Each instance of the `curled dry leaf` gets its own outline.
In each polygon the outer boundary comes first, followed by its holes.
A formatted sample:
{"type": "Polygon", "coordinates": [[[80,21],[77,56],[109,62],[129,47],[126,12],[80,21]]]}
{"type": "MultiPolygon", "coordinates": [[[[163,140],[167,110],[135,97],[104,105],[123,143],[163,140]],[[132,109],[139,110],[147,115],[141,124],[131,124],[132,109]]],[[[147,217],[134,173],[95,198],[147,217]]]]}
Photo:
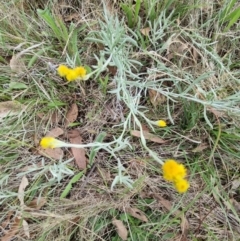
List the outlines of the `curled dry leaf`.
{"type": "MultiPolygon", "coordinates": [[[[73,155],[75,159],[75,161],[80,170],[84,170],[86,168],[87,164],[87,160],[85,154],[85,149],[83,148],[71,148],[73,155]]],[[[68,136],[70,143],[75,144],[81,144],[82,142],[82,137],[80,136],[80,132],[78,130],[74,129],[75,130],[71,130],[68,132],[68,136]]]]}
{"type": "Polygon", "coordinates": [[[148,92],[150,100],[150,101],[154,107],[156,107],[166,102],[166,97],[160,93],[155,90],[151,89],[149,89],[148,92]]]}
{"type": "Polygon", "coordinates": [[[121,220],[114,219],[112,222],[112,223],[116,228],[118,234],[122,240],[127,240],[128,232],[126,228],[121,220]]]}
{"type": "Polygon", "coordinates": [[[4,102],[0,102],[0,120],[5,117],[10,116],[17,115],[21,112],[26,110],[26,106],[25,106],[20,103],[16,101],[6,101],[4,102]]]}
{"type": "Polygon", "coordinates": [[[78,114],[78,108],[76,103],[73,103],[68,111],[66,116],[65,125],[66,127],[70,125],[68,124],[74,123],[72,122],[76,121],[78,114]]]}
{"type": "Polygon", "coordinates": [[[22,178],[21,182],[19,186],[18,193],[18,198],[20,202],[21,206],[25,205],[24,204],[24,193],[25,189],[28,185],[29,184],[28,180],[25,175],[22,177],[22,178]]]}
{"type": "Polygon", "coordinates": [[[140,29],[140,32],[145,36],[149,36],[150,31],[151,31],[150,27],[148,27],[140,29]]]}
{"type": "Polygon", "coordinates": [[[140,210],[136,208],[128,207],[125,209],[127,213],[136,218],[144,222],[148,222],[148,220],[144,213],[140,210]]]}
{"type": "MultiPolygon", "coordinates": [[[[156,143],[162,144],[168,142],[148,132],[144,131],[143,130],[143,135],[146,140],[149,140],[156,143]]],[[[132,130],[131,133],[131,135],[137,137],[141,137],[141,132],[136,130],[132,130]]]]}

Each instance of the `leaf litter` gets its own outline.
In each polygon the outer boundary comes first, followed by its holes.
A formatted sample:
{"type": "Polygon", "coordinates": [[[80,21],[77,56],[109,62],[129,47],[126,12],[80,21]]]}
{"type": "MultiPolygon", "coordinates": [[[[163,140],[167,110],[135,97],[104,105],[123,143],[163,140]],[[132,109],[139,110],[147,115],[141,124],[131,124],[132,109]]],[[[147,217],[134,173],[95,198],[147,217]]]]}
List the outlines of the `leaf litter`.
{"type": "Polygon", "coordinates": [[[78,116],[78,107],[76,103],[72,104],[66,115],[65,126],[68,127],[69,125],[70,124],[76,121],[76,120],[78,116]]]}
{"type": "MultiPolygon", "coordinates": [[[[85,150],[84,148],[76,148],[72,147],[71,150],[73,155],[75,159],[75,161],[77,165],[80,170],[84,170],[86,168],[87,164],[87,160],[85,150]]],[[[80,132],[76,129],[68,131],[67,135],[69,139],[70,143],[75,144],[82,144],[82,137],[80,136],[80,132]]]]}
{"type": "Polygon", "coordinates": [[[119,236],[122,240],[127,240],[128,233],[127,229],[121,220],[114,219],[112,222],[112,223],[116,228],[116,230],[119,236]]]}

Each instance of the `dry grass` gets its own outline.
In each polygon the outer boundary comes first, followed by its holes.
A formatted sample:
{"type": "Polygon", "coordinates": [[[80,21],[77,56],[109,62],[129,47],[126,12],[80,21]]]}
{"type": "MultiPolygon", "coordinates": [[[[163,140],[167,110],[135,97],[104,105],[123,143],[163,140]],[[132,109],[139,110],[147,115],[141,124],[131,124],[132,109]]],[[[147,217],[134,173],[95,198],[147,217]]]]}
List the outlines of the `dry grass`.
{"type": "MultiPolygon", "coordinates": [[[[114,19],[106,20],[104,4],[97,1],[60,1],[54,4],[49,1],[39,1],[35,3],[24,1],[3,1],[0,5],[0,39],[1,43],[0,54],[0,101],[15,100],[28,107],[26,111],[17,116],[10,116],[0,120],[1,137],[0,146],[0,182],[1,224],[0,236],[5,240],[121,240],[112,219],[121,220],[128,231],[128,240],[239,240],[239,201],[239,140],[239,101],[239,22],[235,23],[228,31],[224,31],[227,22],[221,22],[220,13],[228,1],[199,1],[193,5],[174,1],[159,20],[164,26],[149,19],[147,11],[142,7],[139,13],[139,22],[131,31],[128,27],[127,17],[119,26],[126,30],[122,37],[130,36],[138,45],[127,41],[122,49],[120,42],[110,51],[108,43],[101,44],[102,33],[114,31],[114,19]],[[92,143],[101,132],[107,132],[104,143],[110,142],[122,135],[122,140],[129,137],[130,146],[114,153],[115,157],[103,149],[98,151],[92,166],[88,166],[85,173],[73,186],[66,198],[59,198],[73,176],[63,172],[59,181],[52,174],[53,165],[71,159],[72,155],[68,149],[64,149],[64,160],[56,160],[41,156],[36,150],[40,138],[56,126],[66,131],[75,128],[79,130],[84,143],[92,143]],[[61,63],[74,64],[74,45],[78,49],[81,63],[92,68],[98,63],[94,55],[100,58],[100,52],[122,50],[121,55],[116,51],[110,63],[117,66],[117,71],[109,66],[96,77],[82,83],[66,83],[56,73],[56,66],[61,63]],[[187,193],[180,195],[162,177],[160,164],[149,154],[148,148],[155,152],[161,160],[175,158],[186,165],[191,186],[187,193]],[[76,43],[72,40],[70,31],[66,42],[62,34],[59,38],[37,13],[37,9],[48,7],[55,19],[60,19],[69,30],[72,21],[79,27],[76,43]],[[138,138],[130,135],[130,129],[139,129],[138,122],[166,142],[162,145],[147,140],[146,145],[138,138]],[[118,184],[111,190],[111,185],[118,172],[118,158],[123,165],[126,173],[134,181],[132,189],[118,184]],[[75,126],[66,128],[64,124],[67,112],[72,103],[76,103],[79,111],[75,126]],[[24,174],[29,182],[24,194],[25,207],[20,205],[18,197],[20,183],[24,174]],[[18,59],[25,70],[16,70],[11,67],[10,60],[19,53],[35,45],[18,59]],[[147,120],[155,120],[166,119],[169,127],[152,129],[147,120]],[[155,104],[149,93],[150,88],[161,97],[155,104]],[[28,87],[8,88],[11,82],[23,83],[28,87]],[[149,36],[141,35],[141,29],[151,27],[149,36]],[[23,227],[23,219],[28,223],[30,239],[23,227]],[[131,113],[129,123],[126,127],[120,126],[131,113]],[[53,113],[60,115],[59,121],[52,121],[53,113]],[[107,77],[108,81],[104,84],[98,81],[107,77]],[[124,73],[122,80],[119,73],[124,73]]],[[[110,15],[120,19],[125,15],[119,1],[104,1],[105,7],[110,15]]],[[[59,171],[71,171],[77,176],[79,172],[77,165],[72,160],[59,171]]],[[[88,158],[92,149],[86,149],[86,155],[88,158]]],[[[159,10],[158,16],[163,13],[164,8],[159,10]]],[[[105,60],[110,56],[105,53],[105,60]]],[[[237,2],[233,9],[239,7],[237,2]]]]}

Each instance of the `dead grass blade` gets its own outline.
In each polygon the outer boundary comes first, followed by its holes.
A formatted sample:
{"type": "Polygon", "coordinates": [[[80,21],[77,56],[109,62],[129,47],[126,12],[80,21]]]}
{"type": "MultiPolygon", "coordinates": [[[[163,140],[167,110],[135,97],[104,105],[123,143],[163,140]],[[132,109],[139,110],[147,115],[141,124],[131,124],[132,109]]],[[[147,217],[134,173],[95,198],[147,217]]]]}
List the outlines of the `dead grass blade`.
{"type": "Polygon", "coordinates": [[[114,219],[112,222],[112,223],[116,228],[117,232],[119,236],[122,240],[127,240],[128,232],[125,226],[121,220],[114,219]]]}
{"type": "MultiPolygon", "coordinates": [[[[71,148],[73,156],[74,156],[75,160],[76,163],[80,170],[84,170],[86,168],[87,164],[87,159],[85,155],[85,149],[83,148],[71,148]]],[[[78,130],[74,129],[69,131],[68,134],[69,141],[73,144],[81,144],[82,142],[82,137],[80,136],[80,132],[78,130]]]]}
{"type": "MultiPolygon", "coordinates": [[[[164,140],[146,131],[143,131],[143,135],[146,140],[149,140],[156,143],[163,144],[167,142],[167,141],[164,140]]],[[[141,132],[136,130],[132,130],[131,133],[131,135],[137,137],[141,137],[141,132]]]]}
{"type": "Polygon", "coordinates": [[[30,238],[29,226],[26,220],[23,220],[22,223],[24,232],[27,237],[30,238]]]}
{"type": "Polygon", "coordinates": [[[18,198],[22,207],[24,204],[24,193],[25,189],[28,185],[29,183],[27,178],[25,177],[27,176],[23,176],[21,182],[19,186],[18,193],[18,198]]]}
{"type": "Polygon", "coordinates": [[[76,120],[78,116],[78,107],[76,103],[73,103],[68,111],[66,116],[65,125],[66,127],[70,125],[69,124],[73,123],[75,120],[76,122],[76,120]]]}

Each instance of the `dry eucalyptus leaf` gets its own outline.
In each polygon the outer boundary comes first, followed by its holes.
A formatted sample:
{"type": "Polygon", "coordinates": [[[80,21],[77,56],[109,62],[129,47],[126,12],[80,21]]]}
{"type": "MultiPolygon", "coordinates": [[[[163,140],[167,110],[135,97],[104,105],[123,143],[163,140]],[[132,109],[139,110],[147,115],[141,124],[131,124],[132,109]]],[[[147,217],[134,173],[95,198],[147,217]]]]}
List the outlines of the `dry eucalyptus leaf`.
{"type": "MultiPolygon", "coordinates": [[[[84,170],[86,168],[87,164],[87,160],[85,154],[85,149],[83,148],[76,148],[72,147],[71,149],[76,163],[80,170],[84,170]]],[[[75,144],[82,144],[82,137],[80,136],[80,132],[76,129],[72,130],[71,129],[68,133],[68,136],[70,143],[75,144]]]]}
{"type": "Polygon", "coordinates": [[[128,207],[125,209],[127,213],[136,218],[142,221],[147,222],[148,222],[148,220],[144,213],[140,210],[136,208],[128,207]]]}
{"type": "Polygon", "coordinates": [[[30,238],[29,226],[26,220],[23,220],[22,223],[24,232],[27,237],[30,238]]]}
{"type": "Polygon", "coordinates": [[[78,107],[76,103],[72,104],[66,115],[66,119],[65,124],[66,127],[70,125],[68,124],[74,123],[72,122],[76,121],[78,114],[78,107]]]}
{"type": "Polygon", "coordinates": [[[154,107],[156,107],[160,105],[161,105],[166,102],[166,97],[160,93],[155,90],[151,89],[148,90],[150,101],[154,107]]]}
{"type": "Polygon", "coordinates": [[[29,184],[28,180],[25,175],[22,177],[22,178],[21,182],[19,186],[18,193],[18,198],[20,202],[21,206],[25,205],[24,204],[24,193],[25,189],[28,185],[29,184]]]}
{"type": "Polygon", "coordinates": [[[26,110],[26,106],[25,106],[20,103],[16,101],[6,101],[4,102],[0,102],[0,120],[5,117],[10,116],[17,115],[21,112],[26,110]]]}
{"type": "MultiPolygon", "coordinates": [[[[168,142],[148,132],[144,131],[143,130],[143,135],[146,140],[149,140],[156,143],[162,144],[168,142]]],[[[136,130],[132,130],[131,133],[131,135],[137,137],[141,137],[141,132],[136,130]]]]}
{"type": "Polygon", "coordinates": [[[118,234],[122,240],[127,240],[128,232],[126,228],[121,220],[114,219],[112,222],[112,223],[116,228],[118,234]]]}
{"type": "Polygon", "coordinates": [[[149,36],[150,31],[151,31],[150,27],[148,27],[140,29],[140,32],[145,36],[149,36]]]}

